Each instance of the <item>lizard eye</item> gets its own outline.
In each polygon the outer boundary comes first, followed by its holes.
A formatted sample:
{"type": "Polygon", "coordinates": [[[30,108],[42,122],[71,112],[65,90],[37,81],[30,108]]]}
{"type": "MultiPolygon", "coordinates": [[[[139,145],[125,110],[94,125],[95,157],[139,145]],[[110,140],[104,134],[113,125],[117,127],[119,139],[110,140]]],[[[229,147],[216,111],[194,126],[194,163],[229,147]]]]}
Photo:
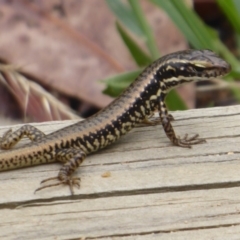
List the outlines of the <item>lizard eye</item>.
{"type": "Polygon", "coordinates": [[[172,77],[175,77],[176,76],[176,72],[172,69],[170,69],[169,72],[172,77]]]}

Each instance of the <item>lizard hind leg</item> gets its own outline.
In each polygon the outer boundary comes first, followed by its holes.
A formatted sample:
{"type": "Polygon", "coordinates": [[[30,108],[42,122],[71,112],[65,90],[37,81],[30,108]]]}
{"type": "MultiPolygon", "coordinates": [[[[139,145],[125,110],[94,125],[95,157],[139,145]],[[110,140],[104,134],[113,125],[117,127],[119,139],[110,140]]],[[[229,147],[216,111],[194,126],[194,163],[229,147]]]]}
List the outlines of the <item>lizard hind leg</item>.
{"type": "Polygon", "coordinates": [[[59,162],[64,162],[64,164],[60,170],[57,177],[54,177],[48,178],[42,181],[41,184],[45,183],[49,181],[56,180],[57,182],[45,185],[38,188],[34,191],[36,192],[46,188],[52,187],[60,185],[68,185],[70,189],[72,195],[74,195],[74,192],[73,187],[75,186],[79,188],[80,188],[80,178],[76,177],[72,177],[72,175],[77,168],[78,168],[85,158],[86,154],[80,149],[68,148],[70,149],[62,149],[57,151],[56,156],[56,160],[61,161],[59,162]]]}

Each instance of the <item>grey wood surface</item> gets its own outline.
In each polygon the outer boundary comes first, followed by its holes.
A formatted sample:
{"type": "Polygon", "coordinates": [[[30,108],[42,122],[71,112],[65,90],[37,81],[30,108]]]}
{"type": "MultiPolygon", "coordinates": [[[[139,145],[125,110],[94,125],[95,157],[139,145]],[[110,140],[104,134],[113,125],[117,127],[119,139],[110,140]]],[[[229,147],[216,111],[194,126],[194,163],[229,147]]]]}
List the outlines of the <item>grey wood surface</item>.
{"type": "MultiPolygon", "coordinates": [[[[40,181],[46,178],[56,176],[60,167],[60,163],[42,165],[0,173],[0,239],[90,239],[139,240],[158,239],[167,240],[202,239],[227,240],[240,239],[240,105],[231,107],[203,109],[172,113],[175,118],[173,123],[176,134],[182,136],[186,133],[192,134],[199,133],[201,137],[206,138],[208,143],[196,145],[189,149],[173,146],[165,135],[161,125],[155,126],[139,126],[108,148],[88,157],[77,171],[76,175],[81,177],[81,189],[75,189],[75,195],[71,196],[69,190],[66,186],[60,186],[43,190],[34,194],[34,190],[39,187],[40,181]]],[[[48,122],[34,125],[46,133],[56,130],[72,123],[72,120],[63,122],[48,122]]],[[[8,127],[2,127],[0,133],[1,135],[8,127]]],[[[12,128],[17,129],[19,125],[12,128]]]]}

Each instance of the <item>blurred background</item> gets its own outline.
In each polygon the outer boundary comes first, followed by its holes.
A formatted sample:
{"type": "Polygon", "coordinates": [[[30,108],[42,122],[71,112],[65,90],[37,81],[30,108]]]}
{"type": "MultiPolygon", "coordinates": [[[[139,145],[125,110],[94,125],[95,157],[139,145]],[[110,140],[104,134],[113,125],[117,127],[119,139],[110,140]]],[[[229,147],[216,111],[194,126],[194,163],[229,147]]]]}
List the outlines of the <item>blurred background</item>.
{"type": "Polygon", "coordinates": [[[90,0],[0,0],[0,125],[8,125],[16,123],[85,118],[95,113],[107,105],[117,96],[133,81],[143,68],[156,59],[166,54],[180,50],[191,48],[200,49],[210,49],[214,51],[231,64],[233,71],[224,79],[216,79],[204,82],[188,84],[171,92],[167,98],[167,104],[170,110],[182,110],[192,108],[202,108],[240,104],[240,85],[238,81],[240,77],[239,51],[240,41],[240,1],[234,0],[90,0]]]}

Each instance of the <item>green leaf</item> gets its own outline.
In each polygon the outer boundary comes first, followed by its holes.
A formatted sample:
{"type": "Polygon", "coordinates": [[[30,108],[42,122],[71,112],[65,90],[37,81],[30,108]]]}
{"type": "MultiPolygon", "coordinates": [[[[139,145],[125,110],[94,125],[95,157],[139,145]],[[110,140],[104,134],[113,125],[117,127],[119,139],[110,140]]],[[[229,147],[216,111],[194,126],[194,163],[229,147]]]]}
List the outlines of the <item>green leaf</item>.
{"type": "Polygon", "coordinates": [[[183,33],[194,48],[198,49],[203,48],[207,48],[214,49],[214,42],[215,40],[219,41],[217,37],[213,37],[206,28],[204,24],[200,18],[189,8],[188,8],[184,2],[185,1],[173,0],[166,1],[164,0],[152,0],[153,3],[162,8],[167,12],[176,25],[183,33]]]}
{"type": "Polygon", "coordinates": [[[142,67],[147,65],[151,63],[153,61],[142,49],[133,39],[123,27],[117,22],[116,24],[118,32],[119,32],[123,40],[131,54],[138,66],[142,67]]]}
{"type": "Polygon", "coordinates": [[[146,44],[153,60],[157,59],[159,56],[159,51],[156,44],[155,40],[154,35],[151,29],[140,6],[139,1],[133,0],[128,0],[129,4],[125,4],[120,0],[106,0],[107,3],[110,8],[114,13],[122,24],[132,32],[136,34],[141,37],[146,44]]]}
{"type": "Polygon", "coordinates": [[[166,99],[166,104],[169,110],[173,110],[171,111],[178,110],[185,110],[187,109],[186,105],[182,99],[181,98],[176,91],[177,90],[172,90],[167,94],[166,99]]]}
{"type": "Polygon", "coordinates": [[[240,7],[238,2],[237,4],[237,1],[228,0],[226,0],[217,0],[218,5],[220,6],[222,10],[226,15],[229,21],[237,32],[240,33],[240,21],[239,12],[236,10],[240,7]],[[235,6],[236,5],[238,6],[235,6]]]}
{"type": "Polygon", "coordinates": [[[227,79],[240,79],[240,72],[238,71],[233,70],[224,78],[227,79]]]}
{"type": "Polygon", "coordinates": [[[130,31],[141,37],[145,36],[141,28],[136,20],[133,12],[130,6],[126,4],[122,4],[124,3],[120,0],[106,0],[106,2],[108,6],[116,16],[123,25],[127,27],[130,31]]]}
{"type": "Polygon", "coordinates": [[[233,0],[233,3],[236,8],[237,12],[240,13],[240,1],[238,0],[233,0]]]}
{"type": "Polygon", "coordinates": [[[156,43],[153,32],[145,17],[145,15],[141,8],[140,3],[139,1],[133,0],[128,0],[128,1],[132,8],[132,10],[137,22],[144,34],[145,39],[146,43],[147,46],[151,55],[154,60],[158,58],[159,58],[159,51],[157,46],[156,43]]]}
{"type": "Polygon", "coordinates": [[[140,74],[141,70],[136,70],[138,71],[134,71],[121,74],[111,77],[107,79],[101,80],[102,83],[103,81],[106,85],[107,86],[106,89],[104,89],[103,93],[107,94],[113,97],[116,97],[121,94],[123,90],[127,88],[139,74],[140,74]]]}

